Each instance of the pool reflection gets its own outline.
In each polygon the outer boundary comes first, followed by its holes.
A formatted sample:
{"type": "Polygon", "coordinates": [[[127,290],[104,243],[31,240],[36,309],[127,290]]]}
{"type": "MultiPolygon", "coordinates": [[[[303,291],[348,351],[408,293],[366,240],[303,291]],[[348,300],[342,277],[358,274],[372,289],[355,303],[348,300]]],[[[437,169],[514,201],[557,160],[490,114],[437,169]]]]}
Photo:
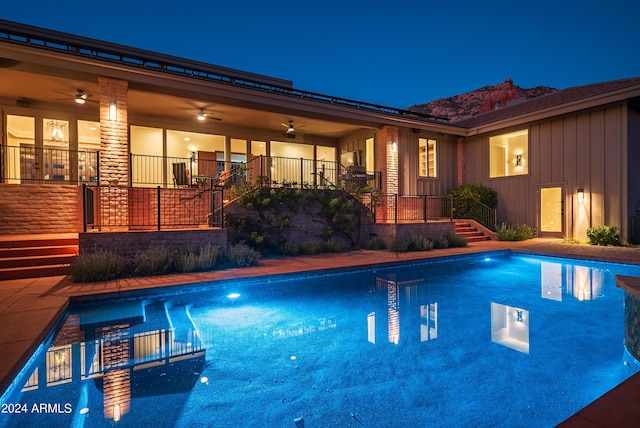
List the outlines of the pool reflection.
{"type": "Polygon", "coordinates": [[[604,273],[605,272],[584,266],[574,265],[565,265],[560,263],[548,262],[541,262],[541,296],[546,299],[562,301],[563,295],[571,296],[580,301],[588,300],[592,300],[603,296],[604,273]]]}
{"type": "MultiPolygon", "coordinates": [[[[106,419],[117,422],[131,411],[131,398],[188,391],[196,384],[205,362],[205,349],[198,330],[194,325],[187,306],[173,306],[169,303],[144,301],[116,303],[109,305],[108,310],[103,307],[80,308],[68,317],[58,331],[44,357],[39,361],[22,389],[25,399],[37,402],[40,396],[55,396],[56,388],[68,396],[70,390],[75,390],[75,396],[82,396],[89,381],[102,395],[102,413],[106,419]]],[[[90,404],[82,403],[85,414],[89,412],[90,404]]]]}

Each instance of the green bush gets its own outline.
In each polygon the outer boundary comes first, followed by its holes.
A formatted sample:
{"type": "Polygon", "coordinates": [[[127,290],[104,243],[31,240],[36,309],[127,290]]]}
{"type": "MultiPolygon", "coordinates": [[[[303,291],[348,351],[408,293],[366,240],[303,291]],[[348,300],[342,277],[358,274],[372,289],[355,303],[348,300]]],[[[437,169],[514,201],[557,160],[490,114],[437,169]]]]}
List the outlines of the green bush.
{"type": "Polygon", "coordinates": [[[478,201],[490,208],[495,209],[497,206],[497,192],[491,188],[478,184],[464,184],[456,187],[446,194],[453,197],[454,218],[470,218],[478,220],[482,218],[482,214],[479,207],[470,201],[478,201]]]}
{"type": "Polygon", "coordinates": [[[126,258],[117,253],[107,250],[99,250],[97,251],[80,255],[76,257],[70,268],[70,275],[73,282],[95,282],[106,281],[122,277],[126,274],[129,269],[130,265],[126,258]]]}
{"type": "Polygon", "coordinates": [[[391,241],[388,247],[388,250],[392,252],[404,252],[408,251],[408,241],[405,239],[396,238],[391,241]]]}
{"type": "Polygon", "coordinates": [[[308,255],[313,255],[321,253],[322,249],[322,247],[320,243],[316,241],[308,241],[301,244],[300,249],[301,254],[308,255]]]}
{"type": "Polygon", "coordinates": [[[438,236],[440,237],[433,238],[433,248],[438,249],[445,249],[449,247],[449,243],[448,239],[444,236],[438,236]]]}
{"type": "Polygon", "coordinates": [[[344,249],[342,245],[336,239],[332,238],[330,238],[325,242],[324,247],[325,251],[329,252],[330,253],[340,253],[344,251],[344,249]]]}
{"type": "Polygon", "coordinates": [[[434,244],[432,240],[421,236],[415,235],[411,235],[406,238],[407,242],[407,247],[408,251],[428,251],[434,248],[434,244]]]}
{"type": "Polygon", "coordinates": [[[283,247],[283,252],[285,255],[292,256],[298,256],[300,253],[300,248],[296,245],[292,243],[286,241],[283,247]]]}
{"type": "Polygon", "coordinates": [[[521,225],[517,224],[507,225],[504,223],[497,228],[496,233],[497,231],[498,240],[503,241],[521,241],[531,239],[536,236],[536,229],[524,224],[521,225]]]}
{"type": "Polygon", "coordinates": [[[464,236],[453,233],[452,234],[451,232],[446,234],[446,238],[448,242],[450,248],[459,247],[466,247],[468,244],[468,239],[464,236]]]}
{"type": "Polygon", "coordinates": [[[261,257],[260,253],[242,242],[227,248],[223,253],[224,265],[228,267],[245,267],[257,265],[261,257]]]}
{"type": "Polygon", "coordinates": [[[147,276],[163,274],[168,272],[171,270],[173,261],[173,251],[166,247],[156,246],[143,251],[140,251],[135,255],[133,263],[134,267],[134,273],[138,276],[147,276]]]}
{"type": "Polygon", "coordinates": [[[200,247],[193,245],[187,247],[182,250],[177,252],[174,259],[174,264],[176,271],[184,273],[185,272],[205,271],[213,269],[215,267],[219,251],[217,247],[207,244],[207,245],[200,247]]]}
{"type": "Polygon", "coordinates": [[[622,244],[619,230],[616,226],[610,225],[604,225],[595,227],[587,229],[587,235],[592,245],[607,246],[621,246],[622,244]]]}
{"type": "Polygon", "coordinates": [[[365,249],[370,250],[382,250],[386,248],[386,244],[382,239],[377,236],[372,236],[365,242],[364,247],[365,249]]]}

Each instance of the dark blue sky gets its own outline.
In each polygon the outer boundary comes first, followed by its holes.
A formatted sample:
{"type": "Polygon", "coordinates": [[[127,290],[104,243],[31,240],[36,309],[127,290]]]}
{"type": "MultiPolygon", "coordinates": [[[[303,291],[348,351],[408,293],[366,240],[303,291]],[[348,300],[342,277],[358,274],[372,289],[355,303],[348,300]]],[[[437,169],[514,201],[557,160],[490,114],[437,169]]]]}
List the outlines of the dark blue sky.
{"type": "Polygon", "coordinates": [[[321,2],[289,1],[186,1],[167,3],[144,0],[111,0],[103,2],[71,0],[53,3],[40,0],[8,1],[0,9],[0,18],[215,64],[292,80],[295,88],[401,108],[459,94],[502,82],[510,76],[516,85],[527,88],[541,85],[562,88],[640,75],[640,2],[633,0],[596,1],[592,0],[484,1],[408,1],[398,2],[327,0],[321,2]]]}

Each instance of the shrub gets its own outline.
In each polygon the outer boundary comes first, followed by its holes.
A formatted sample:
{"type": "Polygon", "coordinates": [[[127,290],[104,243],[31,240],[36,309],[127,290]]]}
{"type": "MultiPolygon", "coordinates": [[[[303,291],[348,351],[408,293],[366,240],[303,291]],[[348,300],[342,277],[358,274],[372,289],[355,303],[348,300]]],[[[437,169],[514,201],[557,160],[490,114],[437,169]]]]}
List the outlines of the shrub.
{"type": "Polygon", "coordinates": [[[300,252],[305,255],[313,255],[318,254],[321,252],[322,248],[320,243],[316,241],[308,241],[301,244],[300,248],[300,252]]]}
{"type": "Polygon", "coordinates": [[[433,239],[433,248],[438,249],[445,249],[449,247],[449,243],[448,239],[444,236],[440,236],[433,239]]]}
{"type": "Polygon", "coordinates": [[[340,253],[344,251],[344,249],[340,243],[335,239],[331,238],[326,241],[324,246],[325,250],[326,251],[332,253],[340,253]]]}
{"type": "Polygon", "coordinates": [[[292,243],[288,242],[286,242],[283,247],[283,252],[285,255],[294,256],[298,256],[300,253],[300,248],[296,245],[292,243]]]}
{"type": "Polygon", "coordinates": [[[404,252],[408,251],[408,243],[406,239],[402,239],[396,238],[391,241],[388,248],[390,252],[404,252]]]}
{"type": "Polygon", "coordinates": [[[75,259],[70,268],[70,274],[73,282],[94,282],[105,281],[118,278],[124,276],[129,268],[129,263],[126,258],[112,251],[104,250],[97,251],[80,255],[75,259]]]}
{"type": "Polygon", "coordinates": [[[386,248],[386,244],[382,239],[377,236],[372,236],[365,242],[364,247],[365,249],[370,250],[382,250],[386,248]]]}
{"type": "Polygon", "coordinates": [[[508,226],[503,223],[497,228],[496,233],[497,231],[498,240],[503,241],[520,241],[534,238],[536,235],[535,229],[527,225],[523,224],[524,225],[513,224],[508,226]]]}
{"type": "Polygon", "coordinates": [[[260,253],[243,243],[239,243],[228,247],[224,253],[224,265],[230,267],[245,267],[257,265],[261,257],[260,253]]]}
{"type": "Polygon", "coordinates": [[[144,276],[157,275],[166,273],[171,270],[173,259],[173,251],[166,247],[157,246],[149,248],[143,251],[139,251],[134,258],[134,273],[139,276],[144,276]]]}
{"type": "Polygon", "coordinates": [[[491,188],[478,184],[464,184],[456,187],[446,194],[453,197],[454,218],[472,218],[478,220],[482,218],[480,209],[477,205],[469,202],[473,200],[478,201],[490,208],[495,209],[497,205],[497,192],[491,188]]]}
{"type": "Polygon", "coordinates": [[[621,246],[622,244],[619,230],[616,226],[610,225],[604,225],[595,227],[587,229],[587,235],[592,245],[607,246],[621,246]]]}
{"type": "Polygon", "coordinates": [[[191,245],[178,252],[175,257],[174,262],[175,269],[179,272],[190,272],[210,270],[215,267],[218,254],[218,248],[208,244],[201,247],[191,245]]]}
{"type": "Polygon", "coordinates": [[[406,238],[407,244],[407,251],[428,251],[434,248],[434,244],[432,240],[416,235],[411,235],[406,238]]]}
{"type": "Polygon", "coordinates": [[[452,234],[451,232],[446,234],[446,238],[448,242],[450,248],[459,247],[466,247],[468,244],[468,239],[464,236],[453,233],[452,234]]]}

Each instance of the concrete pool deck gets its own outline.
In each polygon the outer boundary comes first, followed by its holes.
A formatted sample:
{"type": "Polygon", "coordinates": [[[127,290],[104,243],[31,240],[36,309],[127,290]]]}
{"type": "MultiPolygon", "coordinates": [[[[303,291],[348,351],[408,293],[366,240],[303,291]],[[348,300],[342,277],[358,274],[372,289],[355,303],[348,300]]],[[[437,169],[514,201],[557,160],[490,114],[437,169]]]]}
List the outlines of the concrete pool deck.
{"type": "MultiPolygon", "coordinates": [[[[0,281],[0,325],[4,326],[0,331],[0,392],[5,392],[12,380],[56,324],[67,308],[71,299],[96,299],[113,297],[123,293],[177,285],[295,273],[332,270],[347,270],[370,265],[390,264],[491,251],[508,250],[519,253],[565,257],[577,259],[627,263],[640,265],[640,248],[610,247],[564,244],[557,240],[535,239],[530,241],[516,242],[486,241],[471,243],[466,247],[424,252],[400,253],[391,253],[384,251],[359,251],[346,254],[326,254],[311,256],[263,259],[258,266],[199,273],[177,274],[140,278],[134,278],[87,284],[74,284],[62,276],[42,278],[0,281]]],[[[640,373],[633,376],[614,389],[561,424],[562,427],[623,427],[635,425],[640,418],[640,373]]]]}

